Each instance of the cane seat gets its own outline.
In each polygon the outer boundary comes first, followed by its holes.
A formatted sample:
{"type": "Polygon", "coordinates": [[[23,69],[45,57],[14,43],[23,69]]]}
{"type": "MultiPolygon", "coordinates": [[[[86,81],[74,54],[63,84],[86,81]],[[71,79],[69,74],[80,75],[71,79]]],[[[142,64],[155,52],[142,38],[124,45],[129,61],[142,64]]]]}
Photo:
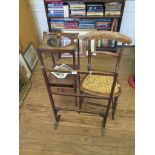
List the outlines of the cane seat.
{"type": "MultiPolygon", "coordinates": [[[[93,75],[89,75],[85,77],[81,85],[81,90],[86,93],[88,93],[94,95],[105,96],[109,96],[110,94],[114,76],[93,75]]],[[[120,86],[117,82],[115,86],[113,97],[119,96],[120,94],[120,86]]]]}

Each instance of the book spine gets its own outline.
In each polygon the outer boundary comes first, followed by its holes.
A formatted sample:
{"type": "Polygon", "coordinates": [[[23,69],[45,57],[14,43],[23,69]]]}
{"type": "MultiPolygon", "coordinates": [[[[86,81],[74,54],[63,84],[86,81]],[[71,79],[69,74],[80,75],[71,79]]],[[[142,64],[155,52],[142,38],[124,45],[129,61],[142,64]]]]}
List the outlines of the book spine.
{"type": "Polygon", "coordinates": [[[45,0],[45,2],[62,2],[62,0],[45,0]]]}
{"type": "Polygon", "coordinates": [[[94,52],[95,50],[95,40],[91,40],[91,52],[94,52]]]}
{"type": "Polygon", "coordinates": [[[100,48],[101,46],[101,40],[98,40],[97,43],[97,47],[100,48]]]}
{"type": "Polygon", "coordinates": [[[48,17],[63,17],[64,15],[65,14],[61,14],[57,13],[59,14],[54,14],[48,13],[48,17]]]}
{"type": "Polygon", "coordinates": [[[64,5],[63,7],[64,11],[64,17],[69,17],[69,6],[68,5],[64,5]]]}

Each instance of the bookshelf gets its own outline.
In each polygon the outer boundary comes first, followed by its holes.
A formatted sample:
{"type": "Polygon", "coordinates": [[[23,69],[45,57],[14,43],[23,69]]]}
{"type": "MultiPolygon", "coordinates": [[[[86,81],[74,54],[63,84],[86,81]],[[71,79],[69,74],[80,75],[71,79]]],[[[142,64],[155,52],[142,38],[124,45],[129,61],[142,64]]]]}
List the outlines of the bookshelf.
{"type": "MultiPolygon", "coordinates": [[[[102,30],[115,31],[119,32],[120,30],[121,23],[125,4],[125,0],[81,0],[83,1],[77,0],[44,0],[44,4],[46,12],[47,21],[48,23],[49,31],[53,31],[74,30],[78,31],[90,30],[94,30],[98,31],[102,30]]],[[[94,43],[96,50],[109,50],[113,52],[115,52],[116,47],[117,43],[109,40],[99,40],[94,43]]]]}

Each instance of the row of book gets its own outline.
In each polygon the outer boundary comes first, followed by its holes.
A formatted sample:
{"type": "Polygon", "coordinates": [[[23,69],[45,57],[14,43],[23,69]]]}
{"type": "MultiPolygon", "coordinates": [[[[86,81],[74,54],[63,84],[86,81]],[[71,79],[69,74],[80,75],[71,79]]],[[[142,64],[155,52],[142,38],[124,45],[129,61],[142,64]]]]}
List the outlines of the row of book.
{"type": "Polygon", "coordinates": [[[110,18],[99,18],[97,19],[96,20],[96,28],[99,30],[111,30],[112,19],[110,18]]]}
{"type": "Polygon", "coordinates": [[[78,23],[78,19],[76,18],[69,18],[65,19],[64,23],[64,27],[67,29],[78,29],[79,28],[78,23]]]}
{"type": "Polygon", "coordinates": [[[103,15],[104,9],[103,8],[103,4],[87,4],[87,10],[86,8],[87,12],[87,16],[103,16],[104,14],[103,15]]]}
{"type": "Polygon", "coordinates": [[[64,27],[64,18],[54,18],[50,20],[51,28],[52,29],[63,29],[64,27]]]}
{"type": "Polygon", "coordinates": [[[96,47],[99,48],[104,48],[102,47],[107,48],[115,48],[116,42],[114,40],[110,40],[102,39],[103,40],[98,40],[96,43],[96,47]]]}
{"type": "Polygon", "coordinates": [[[70,15],[73,16],[85,16],[86,14],[85,4],[82,2],[69,2],[70,15]]]}
{"type": "Polygon", "coordinates": [[[47,12],[48,17],[61,17],[78,16],[100,16],[117,15],[121,15],[121,13],[122,3],[118,2],[112,2],[114,3],[109,2],[103,3],[96,3],[98,4],[92,3],[85,4],[84,2],[78,1],[80,2],[74,1],[72,1],[64,4],[61,0],[47,0],[47,2],[51,2],[47,4],[47,8],[48,14],[47,12]]]}
{"type": "Polygon", "coordinates": [[[65,11],[69,11],[70,9],[70,15],[73,16],[86,16],[84,15],[91,16],[104,16],[104,14],[107,15],[120,15],[121,13],[122,3],[118,2],[107,2],[103,4],[104,3],[98,4],[100,3],[96,4],[94,3],[90,4],[86,4],[82,2],[69,2],[69,6],[67,10],[65,11]]]}
{"type": "Polygon", "coordinates": [[[75,18],[53,18],[53,20],[52,18],[50,22],[51,24],[51,28],[54,29],[54,28],[57,29],[65,28],[66,29],[95,29],[95,28],[99,30],[111,30],[112,20],[111,18],[103,18],[91,19],[87,19],[81,18],[83,19],[75,18]]]}
{"type": "Polygon", "coordinates": [[[105,3],[105,15],[113,15],[111,16],[116,15],[121,15],[121,13],[122,3],[118,2],[113,2],[109,3],[105,3]]]}
{"type": "Polygon", "coordinates": [[[79,19],[79,29],[89,29],[93,28],[94,30],[95,27],[95,23],[96,25],[95,21],[96,23],[95,19],[79,19]]]}
{"type": "Polygon", "coordinates": [[[64,17],[64,11],[63,2],[59,1],[54,1],[56,2],[53,1],[52,3],[48,4],[47,11],[49,12],[47,13],[48,17],[64,17]]]}

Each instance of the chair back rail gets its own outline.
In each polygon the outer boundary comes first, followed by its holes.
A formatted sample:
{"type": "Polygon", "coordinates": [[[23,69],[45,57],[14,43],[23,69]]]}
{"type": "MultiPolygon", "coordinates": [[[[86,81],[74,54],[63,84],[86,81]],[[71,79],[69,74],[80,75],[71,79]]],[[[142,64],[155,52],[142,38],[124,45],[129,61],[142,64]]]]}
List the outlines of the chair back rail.
{"type": "Polygon", "coordinates": [[[104,39],[113,40],[124,43],[124,44],[128,43],[126,44],[131,44],[132,41],[131,38],[123,34],[117,32],[111,31],[93,31],[95,32],[90,32],[82,36],[80,36],[80,39],[83,39],[84,41],[91,40],[97,40],[104,39]]]}
{"type": "Polygon", "coordinates": [[[113,40],[119,42],[123,43],[122,44],[120,49],[118,49],[117,53],[113,53],[108,51],[99,52],[99,53],[101,56],[103,52],[103,55],[107,55],[113,57],[117,59],[116,62],[115,68],[114,71],[117,72],[118,72],[119,68],[119,64],[122,56],[122,53],[124,49],[124,45],[127,44],[131,44],[132,41],[131,38],[125,35],[118,32],[110,31],[98,31],[96,32],[90,32],[82,36],[80,36],[80,40],[81,39],[88,42],[88,61],[87,68],[89,71],[93,69],[91,60],[92,58],[91,44],[91,40],[95,40],[104,39],[113,40]]]}

